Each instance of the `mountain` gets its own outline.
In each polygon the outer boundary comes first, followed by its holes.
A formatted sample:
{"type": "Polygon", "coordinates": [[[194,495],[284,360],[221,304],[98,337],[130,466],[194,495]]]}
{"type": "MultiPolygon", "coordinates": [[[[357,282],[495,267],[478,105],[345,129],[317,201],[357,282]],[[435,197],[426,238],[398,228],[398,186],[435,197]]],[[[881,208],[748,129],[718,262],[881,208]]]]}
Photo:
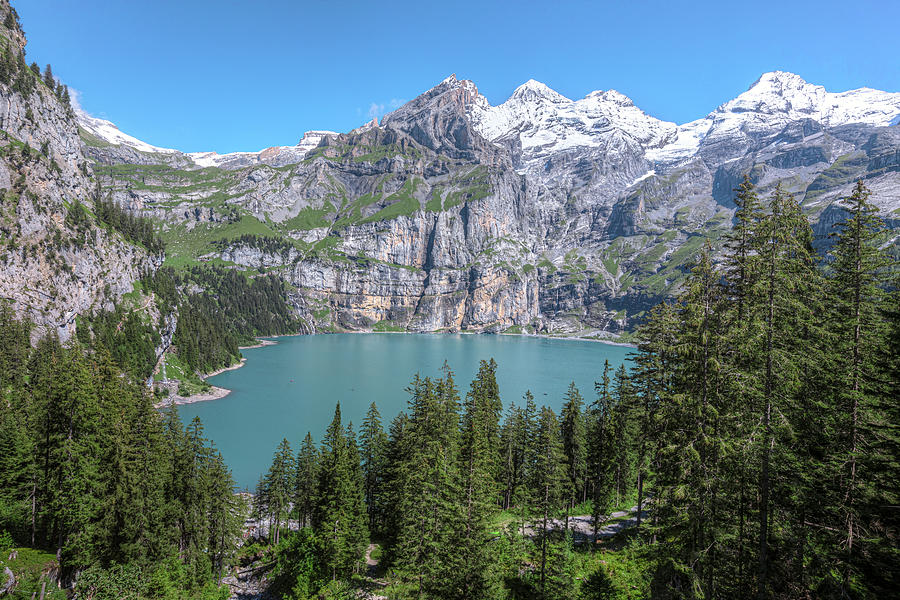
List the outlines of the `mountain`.
{"type": "Polygon", "coordinates": [[[900,95],[866,88],[833,94],[788,72],[765,73],[747,91],[695,121],[681,125],[655,119],[616,90],[596,91],[574,102],[533,79],[521,85],[506,102],[493,107],[472,82],[450,77],[382,119],[348,133],[308,132],[299,146],[225,155],[160,151],[80,114],[84,147],[108,193],[117,203],[157,219],[169,244],[168,263],[177,266],[215,262],[242,270],[276,273],[293,288],[290,300],[311,330],[526,331],[561,333],[619,332],[631,326],[647,308],[679,287],[695,254],[708,240],[716,249],[733,216],[732,190],[746,172],[765,195],[780,181],[802,203],[822,239],[843,213],[836,202],[859,176],[864,178],[889,225],[900,226],[900,95]]]}
{"type": "MultiPolygon", "coordinates": [[[[65,341],[74,334],[76,318],[95,309],[110,308],[125,294],[131,292],[142,271],[154,268],[163,260],[94,218],[91,209],[97,196],[96,182],[91,177],[91,162],[85,157],[77,120],[70,104],[68,90],[24,61],[25,37],[8,0],[0,0],[0,128],[0,265],[0,298],[10,303],[18,315],[28,317],[36,326],[32,333],[33,340],[45,333],[53,333],[65,341]]],[[[141,145],[136,139],[123,137],[119,140],[141,145]]]]}

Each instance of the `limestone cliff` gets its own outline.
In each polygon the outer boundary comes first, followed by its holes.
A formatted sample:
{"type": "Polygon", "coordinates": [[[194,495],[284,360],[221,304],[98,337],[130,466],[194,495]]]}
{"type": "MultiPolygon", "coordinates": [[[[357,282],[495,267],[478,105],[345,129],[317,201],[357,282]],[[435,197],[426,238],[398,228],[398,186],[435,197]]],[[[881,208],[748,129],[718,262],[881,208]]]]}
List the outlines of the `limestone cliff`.
{"type": "Polygon", "coordinates": [[[26,65],[23,54],[26,40],[8,0],[0,0],[0,145],[0,297],[10,302],[17,314],[26,316],[36,323],[35,338],[45,332],[56,332],[64,341],[74,333],[76,316],[95,307],[110,306],[123,294],[131,291],[141,270],[154,264],[145,251],[127,242],[114,232],[98,224],[91,211],[96,185],[92,177],[91,161],[85,158],[74,113],[66,101],[68,92],[54,79],[47,78],[26,65]]]}

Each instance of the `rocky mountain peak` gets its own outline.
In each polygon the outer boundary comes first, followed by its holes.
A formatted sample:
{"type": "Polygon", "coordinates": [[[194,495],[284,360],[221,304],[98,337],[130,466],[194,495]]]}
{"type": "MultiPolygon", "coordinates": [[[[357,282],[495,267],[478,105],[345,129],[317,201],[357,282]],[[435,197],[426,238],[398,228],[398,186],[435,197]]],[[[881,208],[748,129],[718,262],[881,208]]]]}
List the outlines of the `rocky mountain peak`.
{"type": "Polygon", "coordinates": [[[437,85],[408,102],[396,110],[386,115],[382,121],[382,125],[403,119],[412,114],[433,110],[452,105],[457,108],[462,109],[471,104],[485,100],[479,93],[476,84],[469,80],[458,80],[455,74],[451,74],[437,85]]]}
{"type": "MultiPolygon", "coordinates": [[[[379,125],[377,117],[374,117],[373,119],[361,126],[354,129],[349,133],[353,134],[362,133],[371,129],[377,128],[379,125]]],[[[314,134],[324,133],[325,134],[334,134],[334,132],[308,132],[304,136],[305,139],[307,135],[314,134]]]]}
{"type": "Polygon", "coordinates": [[[458,80],[454,73],[434,87],[382,118],[381,126],[404,132],[411,136],[415,141],[433,150],[444,153],[455,158],[464,157],[472,159],[474,147],[479,143],[474,139],[479,136],[472,128],[466,115],[472,107],[489,105],[486,99],[479,94],[477,87],[471,80],[458,80]]]}

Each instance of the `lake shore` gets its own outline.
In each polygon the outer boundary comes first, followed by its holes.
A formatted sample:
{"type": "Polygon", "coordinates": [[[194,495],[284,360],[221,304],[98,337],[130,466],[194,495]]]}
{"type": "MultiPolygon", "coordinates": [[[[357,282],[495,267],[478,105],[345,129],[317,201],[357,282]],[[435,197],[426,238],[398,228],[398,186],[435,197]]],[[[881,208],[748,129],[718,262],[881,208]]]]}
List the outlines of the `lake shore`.
{"type": "Polygon", "coordinates": [[[278,342],[274,340],[268,339],[257,339],[258,343],[254,345],[246,346],[238,346],[239,350],[253,349],[268,346],[276,345],[278,342]]]}
{"type": "MultiPolygon", "coordinates": [[[[201,379],[205,380],[210,377],[229,371],[235,370],[240,368],[244,366],[247,360],[246,358],[241,358],[239,363],[202,375],[201,379]]],[[[263,344],[266,345],[275,345],[273,344],[263,344]]]]}
{"type": "Polygon", "coordinates": [[[173,404],[178,405],[185,405],[220,399],[230,394],[232,390],[211,385],[210,389],[204,392],[185,397],[174,394],[153,405],[158,409],[167,407],[173,404]]]}
{"type": "Polygon", "coordinates": [[[593,337],[569,336],[560,336],[545,334],[513,333],[501,333],[498,335],[512,336],[558,340],[566,340],[592,342],[601,343],[609,345],[634,348],[636,349],[637,345],[632,343],[620,342],[609,339],[593,337]]]}
{"type": "MultiPolygon", "coordinates": [[[[188,396],[182,396],[177,394],[177,387],[173,386],[167,386],[170,391],[170,395],[159,402],[153,404],[157,408],[163,408],[172,404],[179,405],[184,405],[220,399],[231,393],[231,390],[216,386],[212,386],[206,391],[188,396]]],[[[200,378],[205,381],[208,378],[225,372],[235,370],[243,367],[246,363],[247,358],[242,358],[239,363],[205,374],[200,378]]],[[[265,344],[259,346],[274,345],[275,341],[265,344]]]]}

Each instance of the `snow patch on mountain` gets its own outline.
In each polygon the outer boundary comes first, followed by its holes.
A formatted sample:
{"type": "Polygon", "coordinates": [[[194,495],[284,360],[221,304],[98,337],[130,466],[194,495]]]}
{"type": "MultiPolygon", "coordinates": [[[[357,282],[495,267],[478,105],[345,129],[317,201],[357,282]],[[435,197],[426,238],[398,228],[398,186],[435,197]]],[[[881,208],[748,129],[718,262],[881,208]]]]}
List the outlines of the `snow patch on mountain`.
{"type": "Polygon", "coordinates": [[[337,135],[336,132],[321,130],[306,131],[304,136],[296,146],[279,146],[267,148],[257,152],[240,152],[221,154],[214,152],[202,152],[188,153],[187,156],[196,164],[201,167],[213,167],[243,159],[254,162],[266,158],[270,158],[278,155],[289,160],[301,161],[309,151],[317,147],[323,138],[330,135],[337,135]]]}
{"type": "MultiPolygon", "coordinates": [[[[296,146],[283,146],[267,148],[257,152],[239,152],[220,154],[213,152],[202,152],[184,153],[199,167],[214,167],[241,160],[254,162],[277,155],[288,160],[301,161],[309,151],[317,147],[324,137],[338,133],[325,130],[312,130],[306,132],[296,146]]],[[[178,150],[153,146],[121,131],[112,122],[94,117],[81,110],[77,110],[76,114],[79,125],[91,135],[111,144],[129,147],[141,152],[165,154],[181,154],[178,150]]],[[[369,123],[365,127],[373,125],[369,123]]]]}
{"type": "Polygon", "coordinates": [[[647,150],[644,155],[649,161],[661,163],[673,163],[687,159],[695,155],[710,128],[712,121],[706,117],[678,126],[675,138],[665,145],[647,150]]]}
{"type": "Polygon", "coordinates": [[[109,121],[91,116],[81,110],[77,110],[76,113],[79,125],[89,133],[94,136],[108,143],[116,145],[122,145],[131,147],[142,152],[170,154],[177,153],[175,149],[162,148],[151,145],[125,133],[120,131],[115,124],[109,121]]]}
{"type": "Polygon", "coordinates": [[[679,131],[675,124],[650,117],[634,105],[630,98],[614,90],[593,92],[574,102],[538,81],[530,80],[517,88],[507,101],[497,106],[491,106],[486,100],[473,103],[469,109],[470,118],[481,135],[494,142],[517,137],[522,149],[524,162],[536,166],[548,156],[559,152],[582,147],[605,147],[611,139],[623,135],[631,138],[645,148],[656,148],[675,140],[679,131]]]}
{"type": "Polygon", "coordinates": [[[651,177],[656,175],[656,170],[651,170],[638,177],[631,183],[629,187],[633,186],[651,177]]]}

